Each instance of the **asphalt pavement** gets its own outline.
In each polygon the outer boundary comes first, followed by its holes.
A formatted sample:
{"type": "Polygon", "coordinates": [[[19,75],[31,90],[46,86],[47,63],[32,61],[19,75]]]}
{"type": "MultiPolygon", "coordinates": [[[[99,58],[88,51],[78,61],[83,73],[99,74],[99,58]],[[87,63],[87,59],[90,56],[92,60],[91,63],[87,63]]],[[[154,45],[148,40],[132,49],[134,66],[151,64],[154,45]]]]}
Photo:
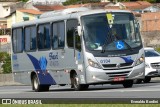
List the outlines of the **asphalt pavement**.
{"type": "Polygon", "coordinates": [[[69,85],[65,86],[51,86],[49,91],[47,92],[33,92],[35,91],[31,90],[31,86],[23,86],[19,85],[13,86],[15,85],[9,86],[0,86],[0,98],[160,98],[160,81],[158,80],[152,80],[151,83],[134,84],[132,88],[125,88],[121,85],[108,85],[110,84],[104,85],[100,85],[90,86],[88,90],[82,91],[75,91],[72,89],[71,89],[69,85]]]}

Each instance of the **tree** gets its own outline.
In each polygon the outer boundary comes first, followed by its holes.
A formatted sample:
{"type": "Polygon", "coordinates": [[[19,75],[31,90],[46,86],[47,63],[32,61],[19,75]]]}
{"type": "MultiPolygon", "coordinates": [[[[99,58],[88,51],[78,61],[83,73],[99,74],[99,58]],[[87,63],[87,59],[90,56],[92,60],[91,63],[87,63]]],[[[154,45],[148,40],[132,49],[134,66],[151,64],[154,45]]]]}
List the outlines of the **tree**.
{"type": "Polygon", "coordinates": [[[11,59],[10,55],[6,52],[0,52],[0,63],[3,63],[2,67],[3,69],[3,73],[11,73],[11,59]]]}
{"type": "Polygon", "coordinates": [[[100,2],[100,0],[68,0],[62,4],[65,5],[70,5],[79,4],[92,3],[100,2]]]}
{"type": "Polygon", "coordinates": [[[118,2],[122,2],[131,1],[146,1],[152,3],[158,2],[158,0],[118,0],[118,2]]]}
{"type": "Polygon", "coordinates": [[[30,0],[28,0],[17,0],[19,1],[26,2],[30,0]]]}
{"type": "Polygon", "coordinates": [[[66,5],[77,4],[82,1],[78,0],[68,0],[65,2],[63,2],[63,5],[66,5]]]}

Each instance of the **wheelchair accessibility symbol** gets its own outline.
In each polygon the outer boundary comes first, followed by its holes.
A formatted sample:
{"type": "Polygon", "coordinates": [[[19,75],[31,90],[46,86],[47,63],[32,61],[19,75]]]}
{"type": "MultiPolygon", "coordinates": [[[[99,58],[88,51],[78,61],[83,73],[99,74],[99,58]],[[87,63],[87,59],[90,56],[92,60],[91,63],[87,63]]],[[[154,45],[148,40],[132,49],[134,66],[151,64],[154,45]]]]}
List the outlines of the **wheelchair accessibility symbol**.
{"type": "Polygon", "coordinates": [[[116,48],[120,50],[124,48],[124,43],[121,41],[117,41],[116,44],[116,48]]]}

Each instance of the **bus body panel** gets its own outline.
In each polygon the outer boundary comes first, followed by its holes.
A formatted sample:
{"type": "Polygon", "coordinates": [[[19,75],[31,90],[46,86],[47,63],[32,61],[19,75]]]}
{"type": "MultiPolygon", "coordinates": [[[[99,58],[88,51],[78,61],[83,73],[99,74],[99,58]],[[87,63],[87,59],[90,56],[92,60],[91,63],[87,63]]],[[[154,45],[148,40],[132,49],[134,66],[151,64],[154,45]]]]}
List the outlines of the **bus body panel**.
{"type": "MultiPolygon", "coordinates": [[[[86,51],[85,46],[84,40],[83,36],[81,36],[82,44],[81,42],[82,50],[80,51],[70,48],[68,48],[66,42],[67,41],[66,34],[66,30],[65,32],[65,45],[63,49],[52,49],[52,48],[48,50],[38,50],[31,52],[25,52],[25,50],[24,49],[22,53],[12,53],[12,69],[15,81],[25,84],[30,84],[31,82],[31,72],[35,72],[37,75],[39,79],[40,84],[45,85],[71,84],[70,75],[70,73],[73,69],[78,75],[78,76],[80,84],[99,84],[109,82],[116,82],[116,77],[117,78],[122,77],[118,75],[126,73],[128,74],[124,76],[122,76],[124,80],[117,80],[118,81],[131,80],[144,78],[144,66],[145,68],[144,62],[139,65],[134,66],[137,60],[137,59],[144,55],[144,51],[142,47],[138,53],[135,54],[117,57],[95,57],[93,54],[86,51]],[[133,65],[129,65],[129,67],[122,69],[116,68],[120,65],[116,65],[113,70],[113,68],[106,69],[103,65],[104,64],[130,63],[131,60],[132,64],[133,65]],[[92,59],[93,60],[98,63],[101,67],[101,69],[91,67],[88,63],[88,58],[92,59]]],[[[39,19],[35,21],[26,22],[24,25],[24,22],[23,22],[12,26],[12,29],[19,27],[25,28],[24,27],[26,26],[36,24],[38,27],[38,24],[45,23],[49,22],[51,24],[55,22],[56,21],[64,21],[65,23],[65,28],[66,26],[66,20],[71,19],[76,19],[80,20],[81,15],[94,14],[96,14],[100,12],[98,11],[93,11],[95,12],[87,13],[88,12],[82,13],[75,13],[67,15],[47,18],[43,19],[39,19]]],[[[121,11],[123,12],[130,13],[127,11],[121,11]]],[[[107,12],[105,11],[100,11],[103,12],[107,12]]],[[[117,12],[121,12],[119,11],[114,11],[117,12]]],[[[81,22],[78,23],[81,25],[81,22]]]]}
{"type": "Polygon", "coordinates": [[[59,84],[70,84],[70,76],[69,71],[73,70],[80,71],[76,73],[82,74],[83,68],[82,62],[83,58],[83,56],[81,53],[81,52],[76,51],[75,54],[75,58],[73,49],[62,49],[60,50],[53,50],[42,52],[31,52],[25,53],[25,52],[17,54],[13,54],[12,57],[12,63],[13,73],[15,77],[15,81],[26,84],[26,83],[29,84],[31,83],[30,78],[31,78],[30,75],[32,71],[36,72],[36,73],[39,78],[40,84],[48,84],[52,85],[59,84]]]}

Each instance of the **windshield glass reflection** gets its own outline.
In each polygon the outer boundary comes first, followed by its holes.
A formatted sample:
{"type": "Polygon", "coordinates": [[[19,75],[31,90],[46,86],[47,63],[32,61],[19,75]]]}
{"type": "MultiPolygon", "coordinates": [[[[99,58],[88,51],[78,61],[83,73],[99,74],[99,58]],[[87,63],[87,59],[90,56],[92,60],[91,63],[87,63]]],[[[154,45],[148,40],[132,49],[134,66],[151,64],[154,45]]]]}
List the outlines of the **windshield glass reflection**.
{"type": "Polygon", "coordinates": [[[102,14],[98,14],[83,16],[82,18],[82,22],[84,30],[84,36],[86,48],[89,50],[103,50],[103,49],[108,51],[119,50],[123,50],[137,47],[141,45],[140,32],[139,34],[138,26],[134,24],[135,22],[133,15],[129,13],[113,13],[109,15],[112,17],[106,16],[108,15],[104,13],[102,14]]]}

